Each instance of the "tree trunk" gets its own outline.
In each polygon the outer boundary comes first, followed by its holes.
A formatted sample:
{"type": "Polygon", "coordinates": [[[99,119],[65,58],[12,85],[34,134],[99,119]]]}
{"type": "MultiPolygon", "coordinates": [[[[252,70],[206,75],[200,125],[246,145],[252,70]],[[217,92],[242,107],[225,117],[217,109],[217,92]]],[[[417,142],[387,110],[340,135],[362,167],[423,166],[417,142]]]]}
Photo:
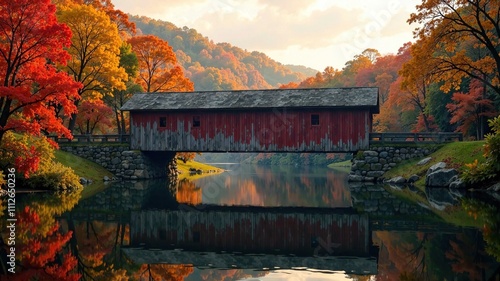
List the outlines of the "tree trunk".
{"type": "Polygon", "coordinates": [[[125,120],[124,112],[122,111],[120,111],[121,120],[122,128],[122,133],[125,134],[127,133],[126,127],[125,120]]]}

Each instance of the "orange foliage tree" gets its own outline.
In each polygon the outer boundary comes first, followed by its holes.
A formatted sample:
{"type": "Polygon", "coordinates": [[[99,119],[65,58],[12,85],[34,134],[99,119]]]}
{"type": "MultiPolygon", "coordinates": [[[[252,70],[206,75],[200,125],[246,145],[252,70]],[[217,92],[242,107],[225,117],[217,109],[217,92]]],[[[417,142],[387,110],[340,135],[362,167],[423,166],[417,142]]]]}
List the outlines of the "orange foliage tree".
{"type": "Polygon", "coordinates": [[[161,92],[184,91],[194,91],[194,85],[189,79],[185,77],[181,68],[177,63],[175,54],[167,42],[153,35],[131,37],[128,41],[137,56],[139,63],[139,74],[136,82],[141,85],[147,92],[161,92]]]}
{"type": "Polygon", "coordinates": [[[475,79],[471,81],[469,88],[469,93],[464,93],[460,92],[454,93],[452,99],[454,103],[447,104],[446,108],[451,112],[453,117],[449,122],[453,124],[459,124],[456,131],[461,132],[465,135],[467,135],[472,126],[476,128],[476,139],[482,139],[484,132],[481,125],[482,117],[493,117],[497,115],[497,113],[491,100],[485,97],[485,88],[483,82],[475,79]]]}
{"type": "Polygon", "coordinates": [[[500,55],[499,51],[500,45],[500,25],[499,16],[500,2],[488,0],[458,0],[454,1],[442,0],[423,0],[421,4],[417,6],[417,13],[411,15],[408,23],[418,23],[422,26],[417,29],[417,34],[420,39],[425,39],[424,49],[430,54],[436,54],[432,58],[438,80],[444,82],[442,89],[447,92],[454,88],[458,90],[463,78],[473,78],[480,81],[500,95],[500,55]]]}
{"type": "Polygon", "coordinates": [[[29,0],[0,0],[0,75],[2,82],[0,89],[0,144],[7,131],[25,132],[34,135],[38,135],[42,132],[55,133],[60,136],[71,137],[71,132],[64,127],[61,119],[56,117],[54,110],[49,105],[65,107],[65,114],[69,115],[76,112],[76,108],[72,101],[78,99],[77,89],[81,85],[73,81],[70,76],[57,70],[56,64],[65,64],[70,57],[64,48],[70,46],[71,31],[67,26],[57,22],[55,13],[57,8],[48,0],[33,1],[29,0]]]}
{"type": "Polygon", "coordinates": [[[436,79],[434,71],[436,65],[432,55],[427,49],[421,46],[425,46],[422,42],[423,40],[420,41],[410,47],[411,59],[405,63],[400,71],[401,84],[400,86],[401,92],[397,98],[398,103],[406,110],[416,109],[419,111],[419,115],[424,126],[420,129],[417,122],[417,131],[434,131],[437,127],[433,122],[433,117],[429,114],[428,103],[429,90],[430,86],[436,79]]]}
{"type": "Polygon", "coordinates": [[[29,280],[52,281],[76,281],[80,279],[80,274],[73,272],[77,262],[75,257],[70,254],[63,254],[62,257],[58,257],[64,247],[72,236],[72,232],[68,232],[64,234],[59,233],[59,225],[56,221],[46,232],[40,233],[39,229],[41,221],[36,211],[26,206],[19,214],[16,232],[18,238],[16,242],[16,248],[19,252],[19,268],[15,275],[12,275],[10,280],[29,280]]]}

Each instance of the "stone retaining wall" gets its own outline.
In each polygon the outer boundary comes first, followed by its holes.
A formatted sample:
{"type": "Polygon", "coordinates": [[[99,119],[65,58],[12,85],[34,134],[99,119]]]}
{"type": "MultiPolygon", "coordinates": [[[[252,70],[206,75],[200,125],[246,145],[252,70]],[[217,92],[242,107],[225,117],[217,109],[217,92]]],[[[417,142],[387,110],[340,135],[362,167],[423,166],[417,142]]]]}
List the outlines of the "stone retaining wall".
{"type": "Polygon", "coordinates": [[[62,150],[92,161],[102,166],[119,178],[132,180],[137,179],[147,179],[177,176],[177,165],[175,159],[175,152],[143,152],[135,150],[130,150],[125,146],[104,146],[100,145],[78,146],[65,146],[61,145],[60,148],[62,150]]]}
{"type": "Polygon", "coordinates": [[[408,147],[378,146],[372,147],[365,151],[359,151],[354,157],[352,161],[351,171],[349,177],[349,181],[354,182],[375,182],[383,180],[383,174],[399,163],[404,160],[416,158],[421,158],[430,154],[436,150],[436,148],[428,147],[408,147]]]}

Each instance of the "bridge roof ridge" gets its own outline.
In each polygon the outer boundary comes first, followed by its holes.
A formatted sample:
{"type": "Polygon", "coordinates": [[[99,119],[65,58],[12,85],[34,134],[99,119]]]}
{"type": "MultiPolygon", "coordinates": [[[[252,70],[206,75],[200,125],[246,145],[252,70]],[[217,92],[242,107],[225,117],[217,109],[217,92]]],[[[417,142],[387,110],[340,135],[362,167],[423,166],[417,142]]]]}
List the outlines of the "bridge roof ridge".
{"type": "Polygon", "coordinates": [[[346,107],[371,107],[375,113],[378,112],[379,101],[378,96],[378,88],[370,87],[353,87],[351,88],[323,88],[301,89],[276,89],[254,90],[220,91],[173,92],[169,93],[144,93],[136,94],[121,107],[121,110],[130,111],[165,110],[207,109],[278,108],[288,108],[307,107],[311,108],[346,107]]]}

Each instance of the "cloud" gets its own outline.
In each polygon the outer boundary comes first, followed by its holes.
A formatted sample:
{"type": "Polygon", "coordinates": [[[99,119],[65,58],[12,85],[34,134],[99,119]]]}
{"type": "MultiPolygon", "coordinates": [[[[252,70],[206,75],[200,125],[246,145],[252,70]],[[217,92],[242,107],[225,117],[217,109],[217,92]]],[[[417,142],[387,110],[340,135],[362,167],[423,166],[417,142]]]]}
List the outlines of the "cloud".
{"type": "Polygon", "coordinates": [[[208,28],[200,31],[215,41],[224,41],[242,47],[249,49],[279,49],[286,48],[291,45],[300,45],[306,47],[320,47],[331,44],[333,38],[347,29],[350,29],[359,24],[363,24],[363,20],[359,16],[360,10],[347,10],[343,8],[334,7],[324,10],[316,10],[308,14],[303,14],[299,11],[290,9],[287,11],[281,10],[279,5],[273,5],[260,9],[256,15],[251,19],[243,17],[238,12],[221,14],[216,12],[208,13],[194,22],[200,25],[208,28]]]}
{"type": "Polygon", "coordinates": [[[260,51],[283,63],[301,64],[321,70],[328,66],[341,67],[347,61],[367,48],[376,48],[383,54],[397,52],[398,48],[412,39],[412,28],[406,22],[411,12],[415,11],[415,6],[421,0],[348,0],[341,1],[323,0],[308,1],[300,0],[248,0],[244,1],[228,0],[112,0],[117,8],[134,15],[140,15],[171,22],[179,27],[186,26],[195,29],[215,42],[225,42],[252,51],[260,51]]]}

